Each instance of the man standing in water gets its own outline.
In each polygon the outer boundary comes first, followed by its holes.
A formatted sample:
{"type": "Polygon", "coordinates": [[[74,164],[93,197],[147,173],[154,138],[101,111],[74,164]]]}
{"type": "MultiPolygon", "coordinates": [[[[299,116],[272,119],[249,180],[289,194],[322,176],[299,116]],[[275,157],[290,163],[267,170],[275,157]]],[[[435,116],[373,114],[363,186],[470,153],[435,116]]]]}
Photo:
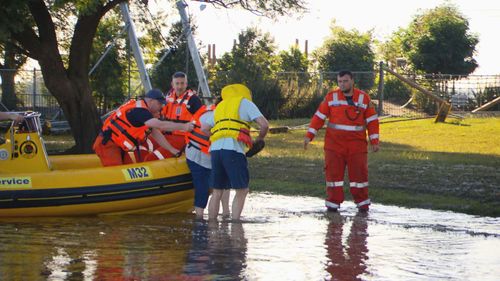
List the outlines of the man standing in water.
{"type": "Polygon", "coordinates": [[[368,196],[367,138],[366,133],[367,129],[371,146],[371,150],[376,153],[379,149],[379,126],[378,117],[374,107],[370,100],[369,95],[355,87],[351,71],[340,71],[337,77],[339,88],[328,93],[311,120],[308,130],[304,139],[304,150],[309,145],[328,117],[328,121],[324,143],[326,184],[327,197],[325,204],[329,211],[337,211],[344,199],[343,187],[345,167],[347,166],[351,193],[354,201],[360,211],[368,211],[371,202],[368,196]]]}
{"type": "MultiPolygon", "coordinates": [[[[195,125],[193,131],[189,132],[186,137],[186,141],[187,145],[185,150],[186,160],[192,175],[195,192],[194,203],[196,218],[201,220],[203,217],[203,213],[208,201],[211,169],[212,166],[209,149],[210,145],[210,136],[201,130],[201,124],[206,122],[209,119],[213,119],[213,112],[215,108],[215,105],[203,105],[193,116],[192,123],[195,125]]],[[[230,213],[228,205],[229,197],[229,190],[226,189],[222,197],[223,216],[228,217],[230,213]]]]}
{"type": "Polygon", "coordinates": [[[224,87],[221,92],[222,100],[215,109],[213,118],[202,124],[202,130],[206,132],[211,132],[211,147],[210,147],[212,167],[211,178],[211,186],[213,189],[209,204],[209,219],[216,219],[219,211],[220,202],[224,189],[232,188],[236,190],[232,205],[232,219],[239,220],[245,201],[248,192],[249,176],[247,161],[244,150],[245,146],[252,147],[249,122],[254,121],[260,126],[259,133],[255,141],[262,142],[268,131],[269,125],[267,120],[252,101],[250,90],[245,86],[241,84],[232,84],[224,87]]]}

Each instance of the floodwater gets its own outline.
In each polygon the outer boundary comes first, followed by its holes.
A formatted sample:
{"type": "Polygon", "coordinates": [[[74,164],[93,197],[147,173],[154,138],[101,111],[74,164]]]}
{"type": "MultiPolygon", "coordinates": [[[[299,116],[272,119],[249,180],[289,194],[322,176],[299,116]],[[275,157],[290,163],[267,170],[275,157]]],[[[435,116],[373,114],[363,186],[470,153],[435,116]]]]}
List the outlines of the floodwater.
{"type": "Polygon", "coordinates": [[[16,219],[0,219],[0,280],[274,280],[500,280],[500,218],[479,217],[448,212],[403,208],[373,204],[369,214],[357,214],[355,206],[351,202],[344,203],[339,214],[324,213],[323,200],[317,198],[280,196],[254,192],[249,197],[243,213],[243,223],[196,221],[188,214],[142,216],[16,219]]]}

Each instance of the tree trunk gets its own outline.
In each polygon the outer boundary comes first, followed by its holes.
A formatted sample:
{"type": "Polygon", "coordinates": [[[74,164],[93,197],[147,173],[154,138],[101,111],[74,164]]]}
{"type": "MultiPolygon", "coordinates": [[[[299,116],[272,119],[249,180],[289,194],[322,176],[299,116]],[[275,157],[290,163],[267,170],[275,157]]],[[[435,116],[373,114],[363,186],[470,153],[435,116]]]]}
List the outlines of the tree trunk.
{"type": "MultiPolygon", "coordinates": [[[[2,97],[1,101],[4,106],[10,111],[14,111],[17,110],[17,101],[15,93],[14,80],[16,72],[13,70],[6,70],[2,69],[1,71],[0,69],[0,74],[2,82],[1,88],[2,90],[2,97]]],[[[3,106],[1,110],[4,110],[3,106]]]]}
{"type": "Polygon", "coordinates": [[[87,13],[80,13],[74,28],[73,35],[70,46],[68,59],[66,68],[59,50],[59,44],[57,39],[55,25],[49,12],[49,8],[43,0],[24,1],[34,21],[36,28],[30,23],[25,23],[22,29],[10,30],[12,36],[23,48],[29,56],[38,61],[41,67],[45,84],[50,93],[56,98],[68,121],[76,144],[70,152],[77,153],[93,153],[92,144],[100,129],[101,121],[91,93],[88,74],[89,59],[93,41],[99,22],[103,15],[124,0],[112,0],[103,5],[102,3],[97,5],[87,13]]]}
{"type": "Polygon", "coordinates": [[[0,72],[1,79],[2,83],[1,87],[2,91],[2,96],[1,103],[9,110],[14,112],[17,108],[17,101],[15,91],[15,76],[17,72],[17,67],[15,63],[15,55],[10,44],[6,44],[4,52],[4,63],[3,68],[0,72]]]}
{"type": "Polygon", "coordinates": [[[75,146],[68,152],[75,153],[93,153],[92,145],[100,129],[101,124],[97,108],[92,98],[90,87],[87,76],[78,76],[68,77],[63,65],[54,61],[49,57],[39,60],[42,70],[45,84],[50,93],[56,98],[63,111],[65,116],[69,123],[75,142],[75,146]]]}

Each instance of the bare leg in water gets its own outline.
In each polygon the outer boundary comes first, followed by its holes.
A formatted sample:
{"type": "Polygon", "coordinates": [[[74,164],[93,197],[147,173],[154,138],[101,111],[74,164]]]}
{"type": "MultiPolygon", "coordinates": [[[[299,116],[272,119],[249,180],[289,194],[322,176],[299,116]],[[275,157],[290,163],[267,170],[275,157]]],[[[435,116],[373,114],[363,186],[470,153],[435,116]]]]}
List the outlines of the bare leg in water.
{"type": "Polygon", "coordinates": [[[208,212],[209,220],[217,219],[217,218],[219,211],[220,204],[224,189],[213,189],[212,192],[209,202],[208,208],[208,212]]]}
{"type": "Polygon", "coordinates": [[[229,202],[230,194],[230,189],[225,189],[223,192],[221,199],[222,207],[222,214],[223,218],[229,218],[230,216],[229,202]]]}
{"type": "Polygon", "coordinates": [[[232,219],[235,220],[239,220],[243,209],[246,197],[250,189],[246,188],[239,188],[241,189],[236,189],[236,193],[233,200],[232,209],[232,219]]]}

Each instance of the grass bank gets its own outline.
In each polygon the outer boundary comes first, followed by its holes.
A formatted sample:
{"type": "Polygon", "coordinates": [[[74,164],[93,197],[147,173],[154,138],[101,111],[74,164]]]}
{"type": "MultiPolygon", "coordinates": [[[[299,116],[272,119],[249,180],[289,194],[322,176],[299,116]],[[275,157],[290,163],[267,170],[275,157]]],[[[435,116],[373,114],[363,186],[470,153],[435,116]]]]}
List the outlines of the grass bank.
{"type": "MultiPolygon", "coordinates": [[[[461,120],[447,119],[446,123],[435,124],[432,119],[407,121],[394,119],[383,119],[381,126],[381,152],[369,154],[370,188],[370,196],[373,202],[409,207],[449,210],[472,214],[499,217],[500,211],[500,118],[473,118],[461,120]]],[[[305,195],[323,198],[325,193],[323,169],[323,147],[324,129],[305,152],[302,147],[304,128],[279,134],[269,134],[265,149],[257,156],[249,160],[251,172],[251,190],[268,192],[287,195],[305,195]]],[[[49,152],[60,152],[71,147],[74,143],[70,135],[44,136],[49,152]]],[[[271,121],[271,126],[295,126],[307,124],[309,120],[303,119],[271,121]]],[[[349,190],[345,187],[346,198],[350,200],[349,190]]]]}
{"type": "MultiPolygon", "coordinates": [[[[409,207],[449,210],[471,214],[499,217],[500,210],[500,118],[472,118],[462,120],[448,119],[446,123],[435,124],[432,119],[392,122],[396,120],[384,119],[381,125],[381,152],[369,154],[370,188],[370,196],[373,202],[409,207]]],[[[251,189],[280,194],[324,197],[323,150],[324,129],[318,136],[306,152],[302,149],[302,141],[305,130],[292,130],[287,133],[277,134],[270,134],[263,152],[249,161],[251,170],[251,189]]],[[[295,126],[308,123],[306,119],[271,121],[272,126],[295,126]]],[[[349,190],[345,187],[346,198],[350,200],[349,190]]]]}

